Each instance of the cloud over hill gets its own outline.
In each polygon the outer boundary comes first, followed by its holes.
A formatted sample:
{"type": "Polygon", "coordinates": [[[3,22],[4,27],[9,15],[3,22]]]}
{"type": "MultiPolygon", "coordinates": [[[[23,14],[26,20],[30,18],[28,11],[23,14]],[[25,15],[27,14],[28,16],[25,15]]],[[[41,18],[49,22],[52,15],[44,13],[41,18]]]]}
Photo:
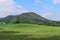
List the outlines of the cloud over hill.
{"type": "Polygon", "coordinates": [[[0,17],[4,17],[11,14],[19,14],[23,12],[27,12],[27,10],[21,5],[16,5],[15,1],[13,0],[0,0],[0,17]]]}

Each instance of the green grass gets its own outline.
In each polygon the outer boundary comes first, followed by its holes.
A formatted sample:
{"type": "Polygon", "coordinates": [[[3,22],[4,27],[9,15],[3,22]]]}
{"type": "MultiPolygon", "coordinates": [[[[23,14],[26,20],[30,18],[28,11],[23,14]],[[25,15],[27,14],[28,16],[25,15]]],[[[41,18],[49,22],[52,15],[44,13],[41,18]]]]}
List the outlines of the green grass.
{"type": "Polygon", "coordinates": [[[60,40],[60,27],[47,26],[40,25],[32,24],[8,24],[4,25],[0,25],[0,40],[60,40]]]}

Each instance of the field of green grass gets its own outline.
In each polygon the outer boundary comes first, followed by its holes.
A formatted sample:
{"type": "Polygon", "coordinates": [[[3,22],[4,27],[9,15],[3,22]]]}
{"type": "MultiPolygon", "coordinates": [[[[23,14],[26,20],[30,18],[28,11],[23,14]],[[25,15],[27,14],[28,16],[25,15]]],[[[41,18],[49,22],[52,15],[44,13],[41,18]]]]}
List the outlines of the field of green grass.
{"type": "Polygon", "coordinates": [[[53,27],[55,26],[46,26],[33,24],[7,24],[5,25],[0,25],[0,40],[60,40],[60,27],[55,27],[57,26],[53,27]]]}

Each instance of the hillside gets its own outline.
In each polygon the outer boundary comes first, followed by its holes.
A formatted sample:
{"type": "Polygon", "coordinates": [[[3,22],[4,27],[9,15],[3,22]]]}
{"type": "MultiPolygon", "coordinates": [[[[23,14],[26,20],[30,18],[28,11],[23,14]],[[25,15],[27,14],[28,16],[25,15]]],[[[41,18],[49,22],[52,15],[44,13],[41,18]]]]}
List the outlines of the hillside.
{"type": "Polygon", "coordinates": [[[0,18],[0,22],[3,22],[8,23],[14,18],[16,17],[12,15],[10,15],[4,18],[0,18]]]}
{"type": "Polygon", "coordinates": [[[1,17],[0,22],[11,23],[16,23],[16,21],[19,21],[19,23],[27,23],[38,24],[51,25],[55,25],[57,23],[52,21],[51,21],[35,13],[31,12],[26,12],[28,13],[21,13],[23,14],[12,16],[14,15],[10,15],[4,18],[2,18],[1,17]]]}
{"type": "Polygon", "coordinates": [[[42,25],[30,24],[9,24],[5,25],[0,25],[0,40],[60,40],[60,27],[47,26],[42,25]]]}

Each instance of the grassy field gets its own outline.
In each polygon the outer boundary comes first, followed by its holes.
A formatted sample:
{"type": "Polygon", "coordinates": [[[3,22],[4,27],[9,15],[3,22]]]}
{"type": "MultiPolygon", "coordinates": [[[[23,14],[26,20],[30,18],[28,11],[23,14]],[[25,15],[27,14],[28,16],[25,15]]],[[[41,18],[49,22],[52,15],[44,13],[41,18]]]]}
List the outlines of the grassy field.
{"type": "Polygon", "coordinates": [[[60,40],[60,27],[47,26],[40,25],[32,24],[8,24],[4,25],[0,25],[0,40],[60,40]]]}

